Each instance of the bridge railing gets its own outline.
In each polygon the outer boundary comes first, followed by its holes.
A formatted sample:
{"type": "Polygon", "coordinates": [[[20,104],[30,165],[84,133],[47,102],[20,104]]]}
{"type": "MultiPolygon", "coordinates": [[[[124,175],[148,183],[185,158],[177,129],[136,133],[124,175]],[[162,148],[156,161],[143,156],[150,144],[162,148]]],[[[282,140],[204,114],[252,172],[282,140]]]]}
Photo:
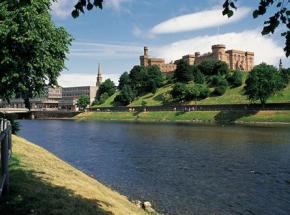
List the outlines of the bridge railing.
{"type": "Polygon", "coordinates": [[[0,197],[7,195],[9,190],[9,174],[8,163],[12,153],[12,140],[11,136],[12,132],[11,129],[11,125],[9,121],[4,119],[0,119],[0,141],[1,145],[0,146],[1,152],[0,157],[1,155],[0,170],[0,197]]]}

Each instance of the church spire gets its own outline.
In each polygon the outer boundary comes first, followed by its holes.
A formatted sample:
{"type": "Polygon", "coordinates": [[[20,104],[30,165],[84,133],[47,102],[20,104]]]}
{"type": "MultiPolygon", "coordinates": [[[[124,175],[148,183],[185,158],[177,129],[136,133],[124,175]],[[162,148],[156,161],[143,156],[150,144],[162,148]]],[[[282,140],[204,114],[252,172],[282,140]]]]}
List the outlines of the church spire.
{"type": "Polygon", "coordinates": [[[279,70],[281,71],[283,68],[282,59],[280,59],[279,64],[279,70]]]}
{"type": "Polygon", "coordinates": [[[96,86],[100,87],[99,86],[101,85],[103,77],[102,79],[101,68],[101,66],[99,62],[98,69],[97,79],[96,86]]]}

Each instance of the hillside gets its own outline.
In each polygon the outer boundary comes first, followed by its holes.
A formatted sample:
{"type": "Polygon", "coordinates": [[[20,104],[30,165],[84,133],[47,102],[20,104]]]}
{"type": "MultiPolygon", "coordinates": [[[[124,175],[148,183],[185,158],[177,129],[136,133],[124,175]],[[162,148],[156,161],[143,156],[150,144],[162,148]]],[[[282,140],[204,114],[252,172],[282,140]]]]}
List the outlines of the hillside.
{"type": "MultiPolygon", "coordinates": [[[[244,86],[239,87],[231,89],[230,87],[223,96],[211,96],[203,100],[197,101],[197,104],[203,105],[216,104],[245,104],[249,103],[249,102],[243,91],[244,86]]],[[[145,95],[141,97],[136,98],[129,106],[141,106],[142,102],[145,101],[147,106],[156,106],[173,103],[169,96],[171,89],[172,91],[173,84],[170,84],[163,87],[159,88],[155,94],[150,93],[145,95]]],[[[290,83],[285,89],[273,96],[268,99],[267,103],[279,103],[290,102],[290,83]]],[[[116,94],[112,95],[105,103],[98,107],[109,107],[114,106],[112,102],[116,94]]],[[[195,104],[195,101],[191,101],[183,104],[195,104]]]]}

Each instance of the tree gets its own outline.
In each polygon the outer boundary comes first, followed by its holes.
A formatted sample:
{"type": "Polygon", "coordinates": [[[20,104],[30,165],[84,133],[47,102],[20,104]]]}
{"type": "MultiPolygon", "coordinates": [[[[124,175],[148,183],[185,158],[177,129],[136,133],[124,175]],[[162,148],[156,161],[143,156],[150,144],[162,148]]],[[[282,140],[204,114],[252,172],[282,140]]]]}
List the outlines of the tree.
{"type": "Polygon", "coordinates": [[[124,86],[125,85],[130,85],[130,78],[128,72],[123,73],[121,76],[120,75],[118,89],[121,90],[124,86]]]}
{"type": "Polygon", "coordinates": [[[213,73],[218,75],[225,76],[229,74],[229,68],[226,62],[218,60],[218,61],[215,62],[214,66],[213,73]]]}
{"type": "Polygon", "coordinates": [[[255,66],[251,72],[250,73],[246,81],[245,92],[246,95],[248,96],[249,100],[253,102],[257,100],[260,100],[261,104],[265,104],[268,98],[283,88],[283,83],[281,74],[278,71],[274,66],[265,64],[266,63],[262,63],[262,64],[255,66]]]}
{"type": "Polygon", "coordinates": [[[129,75],[130,79],[130,83],[131,89],[137,93],[135,94],[139,96],[148,91],[146,89],[147,85],[148,77],[146,68],[142,66],[134,66],[130,72],[129,75]]]}
{"type": "Polygon", "coordinates": [[[29,99],[39,95],[43,92],[45,86],[57,86],[57,78],[65,67],[64,62],[69,51],[69,46],[73,38],[61,27],[56,27],[52,21],[49,12],[50,0],[26,1],[20,1],[19,5],[15,1],[3,0],[0,4],[0,93],[0,97],[8,101],[13,97],[22,98],[24,99],[26,107],[30,109],[31,107],[29,99]]]}
{"type": "Polygon", "coordinates": [[[135,94],[131,87],[128,85],[124,85],[121,91],[120,90],[120,94],[115,97],[114,102],[118,103],[122,105],[126,105],[125,106],[129,104],[134,100],[136,95],[135,94]]]}
{"type": "Polygon", "coordinates": [[[212,60],[207,60],[203,61],[199,64],[198,65],[197,67],[202,74],[206,76],[211,76],[215,74],[215,65],[217,61],[218,60],[214,60],[210,59],[212,60]]]}
{"type": "Polygon", "coordinates": [[[96,97],[100,98],[102,94],[106,93],[109,95],[107,96],[112,96],[116,91],[116,87],[114,83],[114,82],[109,79],[108,79],[104,81],[100,86],[98,90],[98,96],[96,97]]]}
{"type": "Polygon", "coordinates": [[[77,106],[82,110],[85,110],[88,105],[90,104],[90,98],[87,96],[81,95],[83,96],[80,96],[77,102],[77,106]]]}
{"type": "Polygon", "coordinates": [[[194,73],[193,74],[194,83],[199,84],[203,84],[205,81],[205,77],[199,70],[195,65],[195,67],[196,69],[194,73]]]}
{"type": "Polygon", "coordinates": [[[147,72],[147,80],[145,80],[147,86],[146,89],[147,92],[150,92],[155,94],[156,90],[163,85],[163,77],[162,72],[161,72],[159,67],[155,65],[154,65],[146,68],[147,72]]]}
{"type": "Polygon", "coordinates": [[[190,65],[188,65],[185,61],[181,59],[182,60],[178,60],[177,65],[177,67],[174,73],[174,76],[178,82],[181,82],[186,83],[193,80],[193,74],[191,70],[190,65]]]}
{"type": "Polygon", "coordinates": [[[243,75],[241,71],[237,70],[236,69],[233,73],[228,79],[229,84],[234,88],[237,87],[241,86],[243,82],[243,75]]]}
{"type": "Polygon", "coordinates": [[[186,93],[187,89],[186,84],[182,83],[176,83],[173,88],[171,92],[172,97],[177,101],[181,101],[185,100],[187,92],[186,93]]]}
{"type": "Polygon", "coordinates": [[[229,70],[228,65],[224,62],[219,60],[209,59],[210,60],[206,60],[200,63],[197,67],[200,71],[200,72],[206,76],[212,76],[214,75],[225,76],[229,74],[229,70]]]}
{"type": "Polygon", "coordinates": [[[194,84],[196,85],[190,84],[178,83],[176,84],[175,84],[171,92],[172,97],[177,101],[188,101],[200,99],[204,99],[208,97],[209,95],[209,90],[206,84],[194,84]]]}

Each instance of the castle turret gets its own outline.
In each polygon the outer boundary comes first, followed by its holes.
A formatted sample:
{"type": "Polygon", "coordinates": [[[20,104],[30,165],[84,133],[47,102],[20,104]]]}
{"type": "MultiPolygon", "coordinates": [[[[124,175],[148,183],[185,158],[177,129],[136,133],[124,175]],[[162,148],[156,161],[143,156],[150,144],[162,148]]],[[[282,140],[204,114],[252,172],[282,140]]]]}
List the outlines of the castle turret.
{"type": "Polygon", "coordinates": [[[149,51],[148,47],[145,46],[144,49],[144,55],[142,56],[140,56],[140,65],[145,67],[149,66],[149,53],[148,55],[149,51]]]}
{"type": "Polygon", "coordinates": [[[224,61],[225,59],[224,60],[225,53],[225,49],[226,49],[225,45],[221,44],[216,44],[218,45],[213,45],[212,48],[212,52],[215,59],[222,60],[224,61]]]}
{"type": "Polygon", "coordinates": [[[97,78],[96,86],[99,87],[101,85],[103,78],[101,72],[101,67],[99,63],[98,67],[98,71],[97,78]]]}

